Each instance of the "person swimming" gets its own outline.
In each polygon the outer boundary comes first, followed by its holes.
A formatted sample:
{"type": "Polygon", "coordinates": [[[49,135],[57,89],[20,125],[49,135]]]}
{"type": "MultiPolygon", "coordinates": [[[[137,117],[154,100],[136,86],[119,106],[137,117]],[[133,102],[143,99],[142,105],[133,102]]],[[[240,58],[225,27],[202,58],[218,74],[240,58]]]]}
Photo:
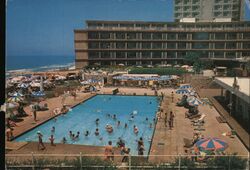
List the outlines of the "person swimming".
{"type": "Polygon", "coordinates": [[[71,139],[73,135],[72,131],[69,131],[69,135],[71,139]]]}
{"type": "Polygon", "coordinates": [[[65,137],[63,137],[62,141],[60,142],[64,144],[68,142],[67,141],[65,137]]]}
{"type": "Polygon", "coordinates": [[[98,136],[99,134],[99,129],[97,128],[95,132],[95,135],[98,136]]]}
{"type": "Polygon", "coordinates": [[[99,123],[99,119],[98,117],[95,121],[95,122],[98,127],[99,123]]]}
{"type": "Polygon", "coordinates": [[[51,133],[55,133],[55,127],[53,126],[51,130],[51,133]]]}
{"type": "Polygon", "coordinates": [[[129,120],[129,121],[133,121],[134,120],[134,116],[132,115],[129,120]]]}
{"type": "Polygon", "coordinates": [[[80,132],[78,131],[75,137],[75,140],[79,139],[80,132]]]}
{"type": "Polygon", "coordinates": [[[117,119],[116,114],[113,115],[113,116],[114,121],[115,120],[117,119]]]}
{"type": "Polygon", "coordinates": [[[146,120],[147,123],[148,119],[147,116],[145,120],[146,120]]]}
{"type": "Polygon", "coordinates": [[[138,134],[139,131],[137,126],[135,124],[134,127],[134,133],[137,134],[138,134]]]}
{"type": "Polygon", "coordinates": [[[154,127],[152,125],[152,123],[150,123],[149,128],[150,128],[154,127]]]}
{"type": "Polygon", "coordinates": [[[119,127],[121,123],[118,119],[117,126],[119,127]]]}
{"type": "Polygon", "coordinates": [[[126,122],[124,128],[127,128],[128,126],[126,122]]]}
{"type": "Polygon", "coordinates": [[[86,129],[85,136],[87,137],[89,135],[89,131],[87,130],[86,129]]]}
{"type": "Polygon", "coordinates": [[[112,133],[113,131],[113,127],[111,125],[107,124],[105,128],[106,128],[107,132],[112,133]]]}

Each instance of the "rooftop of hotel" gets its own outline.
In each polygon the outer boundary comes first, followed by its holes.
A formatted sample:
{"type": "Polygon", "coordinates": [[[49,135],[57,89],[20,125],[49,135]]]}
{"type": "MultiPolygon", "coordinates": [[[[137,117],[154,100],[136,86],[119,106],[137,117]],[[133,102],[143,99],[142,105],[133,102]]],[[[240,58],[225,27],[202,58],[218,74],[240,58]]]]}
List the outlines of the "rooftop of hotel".
{"type": "MultiPolygon", "coordinates": [[[[238,77],[236,78],[237,84],[239,87],[239,91],[243,93],[248,96],[250,96],[250,78],[240,78],[238,77]]],[[[232,77],[220,77],[216,78],[216,79],[224,83],[230,87],[233,87],[234,82],[234,78],[232,77]]]]}

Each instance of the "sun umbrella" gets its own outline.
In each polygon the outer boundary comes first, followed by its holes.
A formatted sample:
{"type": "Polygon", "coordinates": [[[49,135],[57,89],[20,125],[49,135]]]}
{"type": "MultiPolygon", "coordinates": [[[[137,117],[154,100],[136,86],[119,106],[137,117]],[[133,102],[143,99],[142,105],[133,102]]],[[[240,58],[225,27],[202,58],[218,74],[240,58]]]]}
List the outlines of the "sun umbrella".
{"type": "Polygon", "coordinates": [[[202,139],[195,143],[195,146],[199,148],[199,150],[211,150],[215,151],[219,150],[221,151],[225,150],[228,146],[228,144],[224,141],[218,138],[205,138],[207,139],[202,139]]]}
{"type": "Polygon", "coordinates": [[[20,96],[11,96],[8,100],[8,102],[18,102],[23,101],[23,98],[20,96]]]}
{"type": "Polygon", "coordinates": [[[29,87],[29,84],[23,83],[19,84],[18,85],[19,88],[24,88],[24,89],[29,87]]]}
{"type": "Polygon", "coordinates": [[[188,101],[189,105],[196,106],[200,105],[201,104],[203,103],[198,99],[196,98],[192,98],[192,99],[188,101]]]}
{"type": "Polygon", "coordinates": [[[119,64],[117,65],[119,66],[126,66],[122,63],[121,63],[119,64]]]}
{"type": "Polygon", "coordinates": [[[176,92],[178,94],[188,94],[190,91],[187,89],[177,89],[176,92]]]}
{"type": "Polygon", "coordinates": [[[179,88],[182,89],[188,89],[193,87],[189,84],[182,84],[182,86],[181,84],[179,88]]]}
{"type": "Polygon", "coordinates": [[[45,93],[41,91],[37,91],[39,92],[32,92],[31,96],[32,94],[32,97],[44,97],[45,95],[45,93]]]}
{"type": "Polygon", "coordinates": [[[18,92],[13,92],[15,93],[9,95],[12,97],[23,97],[24,95],[18,92]]]}

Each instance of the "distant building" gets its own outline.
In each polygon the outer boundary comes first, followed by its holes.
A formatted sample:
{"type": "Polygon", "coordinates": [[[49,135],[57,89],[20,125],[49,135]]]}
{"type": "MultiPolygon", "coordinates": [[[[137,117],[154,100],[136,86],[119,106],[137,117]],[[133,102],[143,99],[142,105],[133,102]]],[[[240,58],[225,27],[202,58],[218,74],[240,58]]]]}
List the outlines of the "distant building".
{"type": "Polygon", "coordinates": [[[210,22],[197,22],[193,23],[177,22],[153,22],[131,21],[86,21],[86,28],[74,30],[75,58],[76,68],[81,68],[85,66],[94,64],[101,65],[116,65],[120,64],[129,65],[144,65],[167,64],[169,63],[174,64],[182,63],[185,56],[190,52],[199,54],[200,58],[216,61],[222,61],[222,65],[227,61],[233,61],[237,62],[245,58],[250,58],[250,21],[230,22],[222,22],[218,23],[210,22]]]}
{"type": "Polygon", "coordinates": [[[217,21],[222,22],[229,21],[227,22],[234,21],[242,21],[244,17],[244,0],[174,0],[174,17],[176,21],[182,21],[183,18],[193,18],[198,21],[217,21]]]}

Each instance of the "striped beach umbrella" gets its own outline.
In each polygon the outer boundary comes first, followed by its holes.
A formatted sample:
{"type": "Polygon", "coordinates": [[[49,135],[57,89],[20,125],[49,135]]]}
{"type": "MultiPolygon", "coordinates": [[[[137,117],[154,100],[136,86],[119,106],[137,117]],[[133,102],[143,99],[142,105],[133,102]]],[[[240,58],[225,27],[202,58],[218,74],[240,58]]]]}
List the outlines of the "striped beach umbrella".
{"type": "Polygon", "coordinates": [[[187,89],[177,89],[176,92],[178,94],[188,94],[190,91],[187,89]]]}
{"type": "Polygon", "coordinates": [[[189,99],[191,100],[187,100],[189,104],[189,105],[194,106],[200,106],[198,105],[203,104],[201,103],[203,102],[198,99],[194,97],[194,98],[189,99]]]}
{"type": "Polygon", "coordinates": [[[9,97],[7,101],[10,102],[16,102],[17,103],[23,101],[23,98],[21,96],[15,95],[17,96],[11,96],[10,99],[9,97]]]}
{"type": "Polygon", "coordinates": [[[37,91],[39,92],[32,92],[31,96],[34,97],[44,97],[45,95],[45,93],[41,91],[37,91]]]}
{"type": "Polygon", "coordinates": [[[25,89],[29,87],[29,84],[25,83],[20,83],[22,84],[18,84],[19,89],[20,88],[24,88],[25,89]]]}
{"type": "Polygon", "coordinates": [[[206,150],[204,151],[208,150],[217,151],[217,150],[221,151],[225,150],[228,146],[228,144],[224,141],[218,138],[205,138],[207,139],[202,139],[195,143],[195,145],[198,149],[199,147],[199,150],[206,150]]]}
{"type": "Polygon", "coordinates": [[[12,97],[23,97],[24,95],[19,92],[15,92],[12,94],[9,95],[12,97]]]}
{"type": "Polygon", "coordinates": [[[184,84],[186,85],[182,85],[178,88],[183,89],[187,89],[192,88],[192,86],[188,84],[184,84]]]}

